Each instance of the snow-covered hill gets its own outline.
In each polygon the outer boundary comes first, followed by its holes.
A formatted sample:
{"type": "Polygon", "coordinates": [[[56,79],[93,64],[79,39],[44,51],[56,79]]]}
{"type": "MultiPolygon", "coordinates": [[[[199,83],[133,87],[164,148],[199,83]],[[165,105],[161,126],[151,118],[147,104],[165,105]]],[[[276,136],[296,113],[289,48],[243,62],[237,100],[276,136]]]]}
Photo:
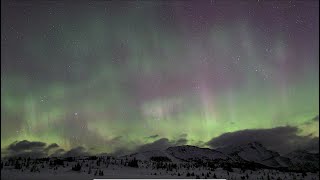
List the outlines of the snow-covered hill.
{"type": "Polygon", "coordinates": [[[271,167],[287,167],[291,165],[290,159],[280,156],[280,154],[276,152],[269,150],[266,148],[261,144],[257,142],[254,142],[250,143],[238,146],[229,146],[221,148],[216,149],[229,155],[235,159],[242,159],[246,161],[253,162],[265,165],[271,167]]]}
{"type": "Polygon", "coordinates": [[[285,168],[295,170],[315,170],[319,169],[319,154],[315,154],[309,153],[305,151],[296,151],[289,154],[285,156],[281,156],[279,153],[268,149],[261,144],[257,142],[250,143],[238,146],[229,146],[217,149],[201,148],[194,146],[187,145],[170,147],[165,150],[156,150],[136,153],[122,157],[122,159],[134,159],[142,161],[149,161],[155,159],[166,161],[175,162],[203,162],[214,161],[215,163],[220,162],[230,164],[231,167],[235,164],[240,164],[255,163],[272,168],[285,168]]]}
{"type": "Polygon", "coordinates": [[[51,157],[38,159],[16,158],[18,159],[10,158],[1,159],[1,179],[86,179],[91,179],[95,177],[114,178],[208,178],[247,179],[319,179],[319,154],[313,154],[306,151],[295,151],[283,157],[278,153],[267,149],[257,142],[253,142],[239,146],[232,146],[221,148],[217,150],[206,148],[201,148],[194,146],[180,146],[170,147],[164,150],[155,150],[135,153],[130,155],[123,156],[119,158],[106,155],[100,156],[58,157],[55,158],[51,157]]]}
{"type": "Polygon", "coordinates": [[[156,150],[141,152],[136,153],[129,155],[120,157],[123,159],[131,159],[135,158],[136,160],[147,161],[152,160],[152,158],[161,158],[165,160],[167,159],[171,161],[172,162],[181,162],[200,161],[198,160],[203,161],[205,162],[219,159],[226,160],[230,159],[230,157],[221,152],[212,149],[206,148],[201,148],[194,146],[185,145],[183,146],[178,146],[170,147],[165,150],[156,150]]]}
{"type": "Polygon", "coordinates": [[[304,150],[297,150],[285,155],[285,156],[291,160],[292,164],[292,169],[296,169],[298,170],[302,169],[306,169],[310,171],[314,171],[319,170],[319,153],[310,153],[304,150]]]}
{"type": "Polygon", "coordinates": [[[219,151],[207,148],[201,148],[194,146],[184,145],[186,146],[180,146],[170,147],[165,151],[169,154],[174,157],[183,161],[195,161],[199,160],[204,161],[210,161],[218,159],[226,160],[231,158],[230,157],[219,151]]]}
{"type": "Polygon", "coordinates": [[[124,156],[120,157],[122,159],[134,159],[142,161],[149,161],[153,159],[151,158],[161,158],[165,160],[168,160],[172,162],[179,162],[180,160],[172,156],[164,150],[151,150],[153,151],[148,151],[140,152],[124,156]]]}

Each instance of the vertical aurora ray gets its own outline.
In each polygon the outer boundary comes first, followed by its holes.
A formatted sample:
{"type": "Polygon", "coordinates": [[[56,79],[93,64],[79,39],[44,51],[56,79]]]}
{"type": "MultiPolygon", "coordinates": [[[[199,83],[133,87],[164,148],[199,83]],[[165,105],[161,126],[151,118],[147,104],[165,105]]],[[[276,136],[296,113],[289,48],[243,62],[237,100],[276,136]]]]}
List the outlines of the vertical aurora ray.
{"type": "Polygon", "coordinates": [[[154,2],[146,3],[111,2],[100,5],[89,5],[80,3],[76,6],[62,5],[43,6],[38,5],[28,6],[6,2],[2,5],[7,9],[2,17],[1,105],[1,149],[16,140],[42,141],[49,143],[56,143],[66,149],[78,146],[94,147],[96,152],[110,152],[121,149],[134,149],[140,145],[153,141],[145,137],[154,136],[176,140],[185,134],[189,144],[200,144],[224,133],[247,129],[272,128],[285,125],[299,127],[302,135],[319,136],[319,129],[308,124],[309,120],[319,114],[319,55],[318,2],[312,0],[305,5],[288,6],[279,2],[270,3],[262,2],[252,4],[246,3],[226,4],[222,1],[213,5],[205,1],[200,3],[190,1],[175,3],[154,2]]]}

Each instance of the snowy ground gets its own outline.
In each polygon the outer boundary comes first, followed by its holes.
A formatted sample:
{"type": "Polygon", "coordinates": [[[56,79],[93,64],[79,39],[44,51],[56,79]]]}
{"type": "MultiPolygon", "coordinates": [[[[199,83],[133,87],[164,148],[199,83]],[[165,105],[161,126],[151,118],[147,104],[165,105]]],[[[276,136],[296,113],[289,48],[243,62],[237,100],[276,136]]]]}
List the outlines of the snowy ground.
{"type": "Polygon", "coordinates": [[[92,169],[92,173],[88,174],[88,167],[83,167],[80,172],[72,171],[70,165],[64,168],[59,166],[57,170],[50,169],[45,167],[44,168],[40,168],[40,172],[31,172],[27,169],[22,172],[22,170],[18,170],[11,167],[5,167],[1,171],[1,179],[7,179],[14,180],[12,179],[26,180],[30,179],[34,180],[47,179],[57,179],[61,180],[68,179],[68,180],[72,179],[87,180],[97,178],[142,178],[147,179],[162,178],[166,179],[181,178],[189,178],[193,179],[197,178],[203,178],[212,179],[215,177],[223,179],[255,179],[263,179],[267,180],[267,178],[276,180],[280,177],[282,179],[294,179],[319,180],[319,173],[308,173],[303,177],[302,173],[294,173],[282,172],[275,170],[266,170],[252,171],[248,170],[241,173],[239,169],[234,169],[234,172],[228,172],[219,168],[213,171],[208,170],[203,168],[196,168],[192,170],[188,169],[181,168],[178,170],[169,171],[162,169],[156,169],[141,167],[143,168],[136,168],[119,165],[110,165],[107,167],[103,167],[101,166],[98,168],[104,172],[103,176],[94,175],[96,169],[92,169]],[[187,173],[192,174],[187,177],[187,173]],[[192,176],[193,172],[195,176],[192,176]],[[208,172],[209,178],[207,175],[208,172]]]}

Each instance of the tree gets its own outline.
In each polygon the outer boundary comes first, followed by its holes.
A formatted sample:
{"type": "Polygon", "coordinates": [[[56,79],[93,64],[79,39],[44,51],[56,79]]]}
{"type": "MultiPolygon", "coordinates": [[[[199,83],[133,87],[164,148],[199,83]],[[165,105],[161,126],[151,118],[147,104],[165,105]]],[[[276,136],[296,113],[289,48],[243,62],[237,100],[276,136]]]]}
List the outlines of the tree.
{"type": "Polygon", "coordinates": [[[215,173],[214,172],[213,178],[216,179],[217,177],[215,173]]]}
{"type": "Polygon", "coordinates": [[[138,168],[139,166],[138,165],[138,161],[134,158],[133,160],[128,162],[128,166],[131,167],[133,167],[138,168]]]}
{"type": "Polygon", "coordinates": [[[223,169],[229,172],[233,172],[233,169],[229,166],[224,166],[223,169]]]}
{"type": "Polygon", "coordinates": [[[15,169],[21,169],[22,167],[22,166],[17,159],[14,166],[15,169]]]}
{"type": "Polygon", "coordinates": [[[102,170],[99,171],[99,176],[103,176],[104,174],[102,170]]]}
{"type": "Polygon", "coordinates": [[[154,156],[150,158],[151,161],[160,162],[171,162],[171,159],[167,158],[169,157],[161,156],[154,156]]]}
{"type": "Polygon", "coordinates": [[[78,162],[76,165],[72,167],[72,170],[75,171],[80,171],[81,170],[81,166],[78,162]]]}
{"type": "Polygon", "coordinates": [[[39,168],[35,165],[33,165],[30,170],[30,172],[40,172],[39,168]]]}
{"type": "Polygon", "coordinates": [[[59,165],[63,166],[64,165],[64,161],[60,159],[55,159],[53,162],[54,165],[59,165]]]}

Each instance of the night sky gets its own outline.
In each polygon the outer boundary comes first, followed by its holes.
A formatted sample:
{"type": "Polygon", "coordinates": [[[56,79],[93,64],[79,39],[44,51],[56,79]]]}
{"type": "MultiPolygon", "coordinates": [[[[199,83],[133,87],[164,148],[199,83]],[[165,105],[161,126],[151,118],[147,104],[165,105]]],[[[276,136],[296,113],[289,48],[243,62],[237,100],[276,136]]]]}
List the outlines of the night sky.
{"type": "Polygon", "coordinates": [[[57,143],[61,148],[66,149],[82,146],[96,153],[103,152],[112,152],[136,148],[163,138],[170,143],[183,140],[182,144],[206,146],[208,141],[225,133],[243,130],[266,129],[281,127],[295,127],[297,136],[319,137],[319,2],[315,0],[304,1],[233,1],[201,1],[133,1],[109,2],[99,1],[88,3],[83,2],[75,4],[50,1],[1,1],[1,149],[14,142],[23,140],[44,142],[48,144],[57,143]]]}

